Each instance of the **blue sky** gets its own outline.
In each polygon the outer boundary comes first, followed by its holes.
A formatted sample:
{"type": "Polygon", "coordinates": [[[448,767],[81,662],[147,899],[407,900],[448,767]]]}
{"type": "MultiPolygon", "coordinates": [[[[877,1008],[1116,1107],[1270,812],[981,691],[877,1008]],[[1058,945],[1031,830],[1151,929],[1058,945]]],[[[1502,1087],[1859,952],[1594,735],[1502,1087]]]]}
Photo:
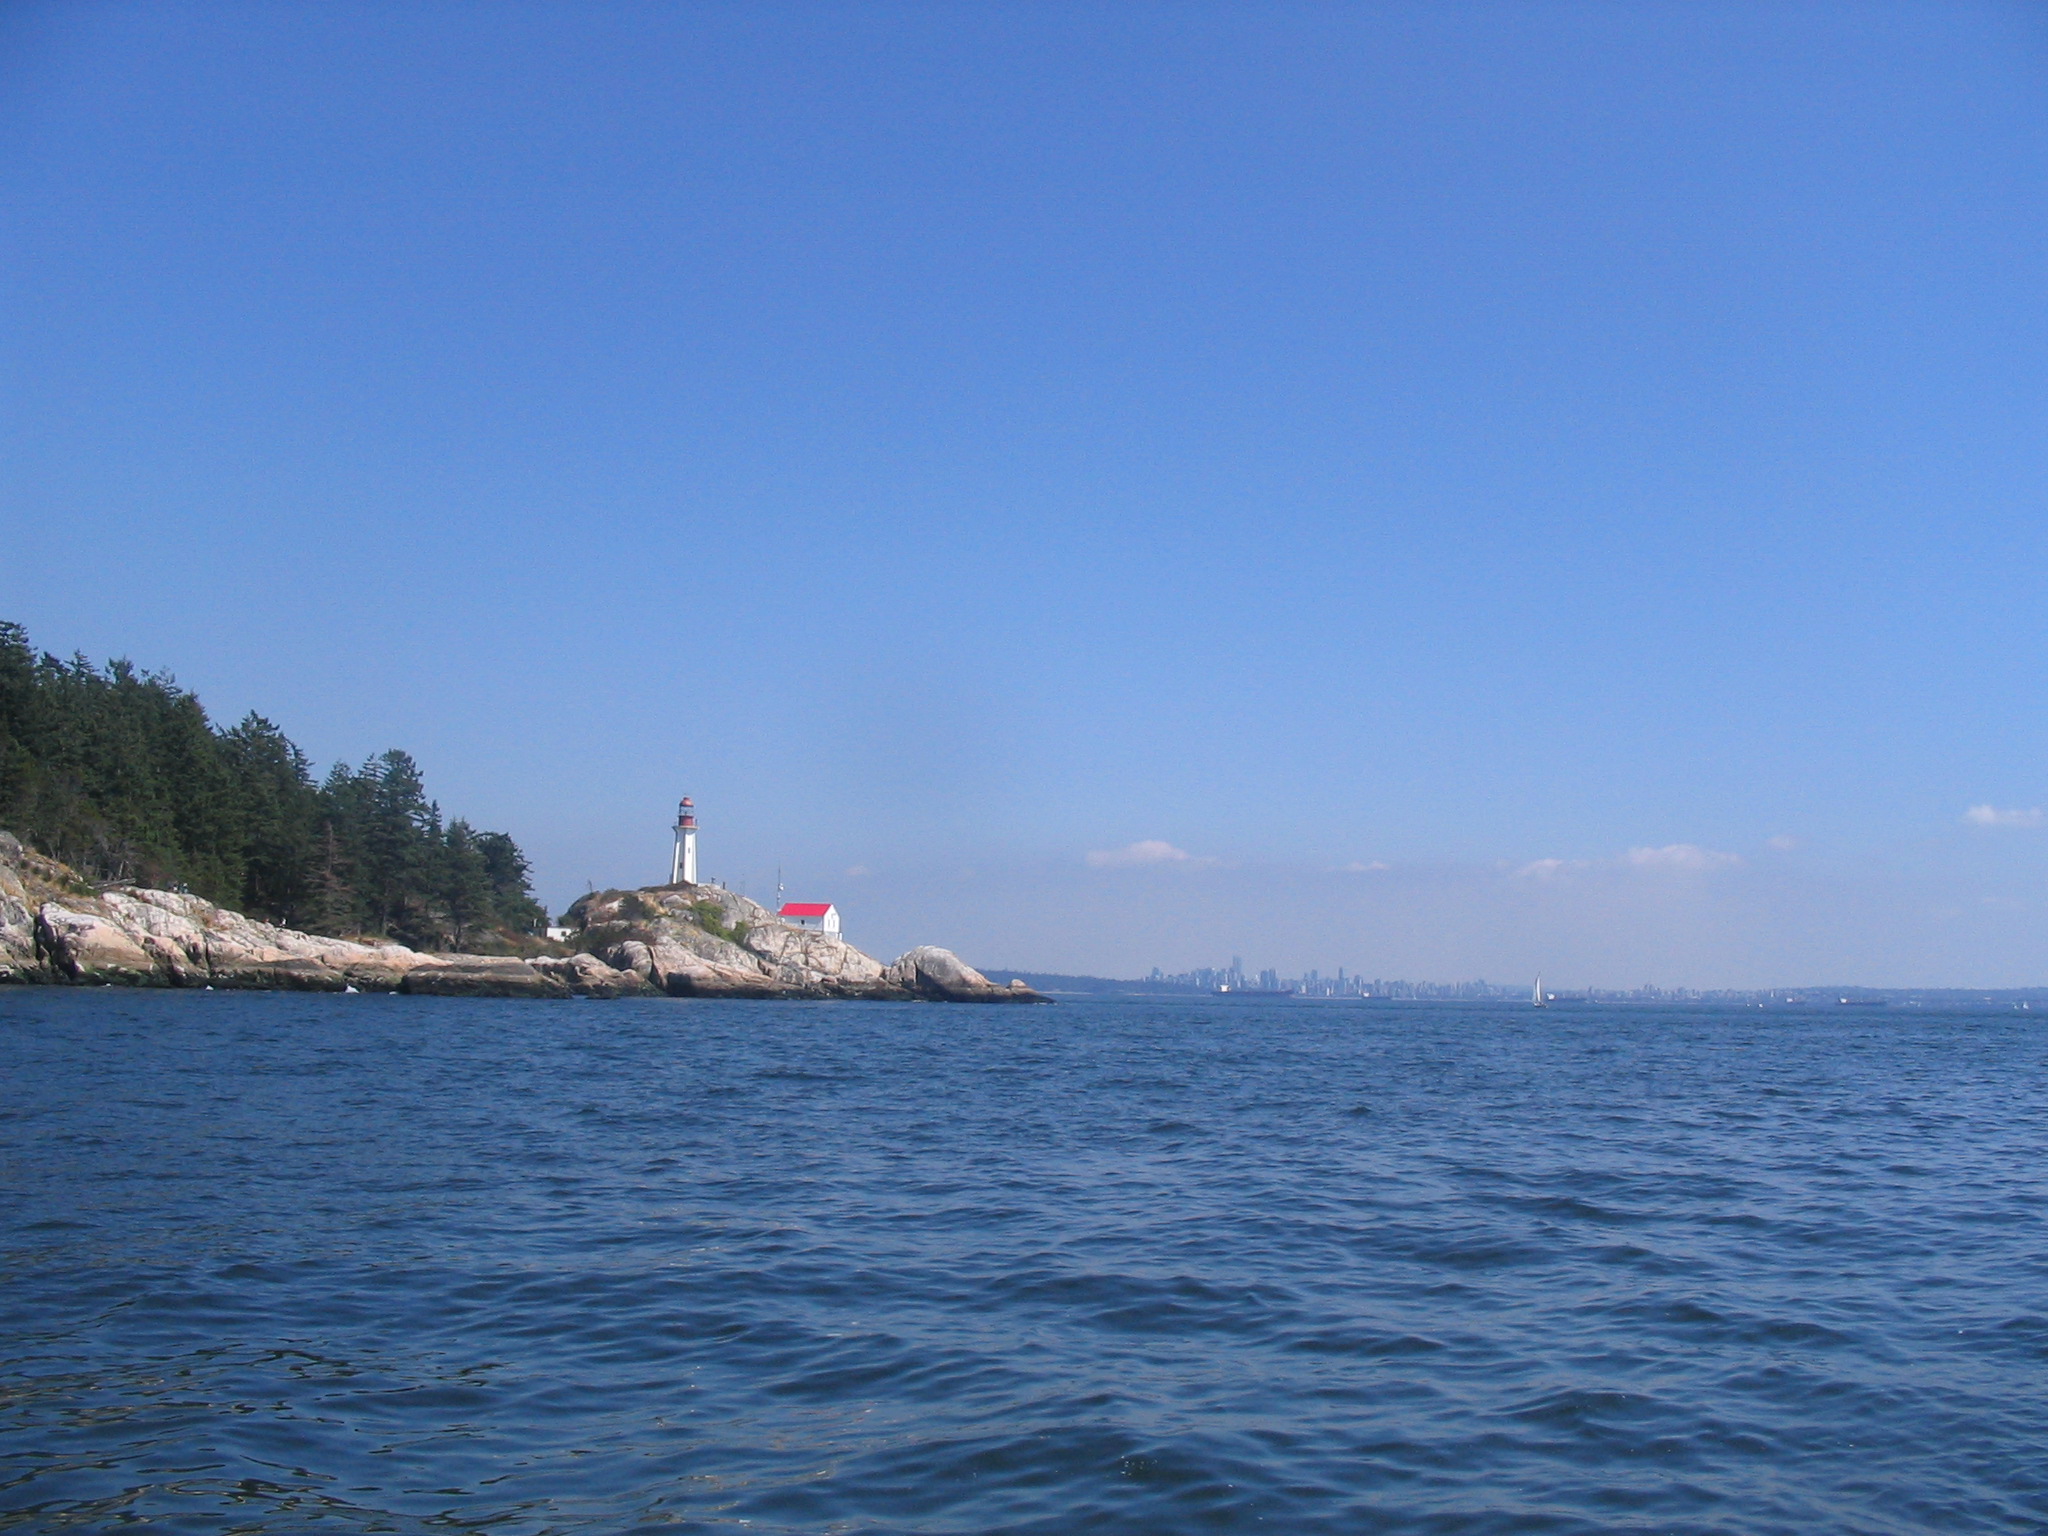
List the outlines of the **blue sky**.
{"type": "Polygon", "coordinates": [[[0,17],[0,607],[46,647],[166,666],[224,718],[258,707],[325,762],[405,745],[446,807],[511,831],[535,856],[544,898],[661,877],[674,797],[699,800],[708,872],[842,903],[852,937],[882,951],[935,940],[988,963],[1124,972],[1227,960],[1436,977],[1550,975],[1565,983],[2048,982],[2048,720],[2042,712],[2048,376],[2048,24],[2035,8],[1967,5],[16,6],[0,17]]]}

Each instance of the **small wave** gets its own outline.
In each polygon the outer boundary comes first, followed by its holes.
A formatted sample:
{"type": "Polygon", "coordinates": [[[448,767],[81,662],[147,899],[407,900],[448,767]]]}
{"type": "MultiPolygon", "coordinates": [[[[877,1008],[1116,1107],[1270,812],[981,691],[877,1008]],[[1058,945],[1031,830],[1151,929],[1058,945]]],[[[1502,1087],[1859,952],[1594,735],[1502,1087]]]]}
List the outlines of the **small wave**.
{"type": "Polygon", "coordinates": [[[1410,1356],[1435,1354],[1450,1347],[1441,1341],[1412,1334],[1391,1335],[1383,1333],[1331,1330],[1300,1336],[1290,1340],[1284,1347],[1295,1352],[1335,1355],[1352,1355],[1369,1358],[1410,1356]]]}

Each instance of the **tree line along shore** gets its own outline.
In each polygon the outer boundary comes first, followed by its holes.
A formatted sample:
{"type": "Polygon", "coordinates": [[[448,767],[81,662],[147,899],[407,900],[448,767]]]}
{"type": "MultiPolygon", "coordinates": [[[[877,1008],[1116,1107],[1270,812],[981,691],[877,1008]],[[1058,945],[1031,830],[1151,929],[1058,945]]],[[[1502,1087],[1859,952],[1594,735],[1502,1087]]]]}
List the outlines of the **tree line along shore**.
{"type": "Polygon", "coordinates": [[[271,721],[253,711],[231,728],[216,727],[197,697],[166,673],[35,652],[22,625],[0,621],[0,826],[93,881],[185,891],[265,921],[316,934],[387,939],[418,948],[473,951],[512,948],[546,925],[546,913],[532,895],[527,860],[511,836],[443,817],[411,755],[394,748],[316,779],[310,758],[271,721]]]}

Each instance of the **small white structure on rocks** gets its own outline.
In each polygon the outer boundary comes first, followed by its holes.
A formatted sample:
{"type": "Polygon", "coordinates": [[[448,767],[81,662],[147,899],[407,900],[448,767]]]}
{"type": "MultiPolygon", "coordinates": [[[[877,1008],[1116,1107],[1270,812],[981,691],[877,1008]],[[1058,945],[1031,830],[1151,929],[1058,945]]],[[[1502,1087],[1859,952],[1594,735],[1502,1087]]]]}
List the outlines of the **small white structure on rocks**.
{"type": "Polygon", "coordinates": [[[835,906],[828,903],[784,903],[777,912],[778,919],[791,925],[837,935],[841,932],[840,917],[835,906]]]}
{"type": "Polygon", "coordinates": [[[696,842],[697,827],[692,800],[686,796],[680,801],[677,821],[674,828],[675,842],[670,884],[688,883],[694,884],[698,882],[696,842]]]}

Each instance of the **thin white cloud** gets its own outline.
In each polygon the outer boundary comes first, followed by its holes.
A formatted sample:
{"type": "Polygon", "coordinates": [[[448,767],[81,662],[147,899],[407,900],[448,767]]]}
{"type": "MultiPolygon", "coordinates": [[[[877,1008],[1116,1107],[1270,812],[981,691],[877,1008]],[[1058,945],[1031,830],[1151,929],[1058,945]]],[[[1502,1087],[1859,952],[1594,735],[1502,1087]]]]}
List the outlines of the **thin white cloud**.
{"type": "Polygon", "coordinates": [[[859,878],[864,877],[871,873],[870,869],[864,865],[857,864],[846,869],[845,875],[850,878],[859,878]]]}
{"type": "Polygon", "coordinates": [[[1528,862],[1512,869],[1513,878],[1547,882],[1599,871],[1634,870],[1662,870],[1696,872],[1722,869],[1740,865],[1743,861],[1739,855],[1707,849],[1693,844],[1673,844],[1660,847],[1636,847],[1613,859],[1571,859],[1548,857],[1528,862]]]}
{"type": "Polygon", "coordinates": [[[2041,827],[2046,819],[2042,808],[2000,808],[1981,803],[1966,810],[1963,819],[1973,825],[1992,827],[2041,827]]]}
{"type": "Polygon", "coordinates": [[[1347,873],[1364,873],[1389,871],[1393,867],[1388,863],[1376,860],[1368,862],[1354,862],[1338,867],[1336,872],[1347,873]]]}
{"type": "Polygon", "coordinates": [[[1794,836],[1782,834],[1767,838],[1765,846],[1775,851],[1791,851],[1801,846],[1801,840],[1794,836]]]}
{"type": "Polygon", "coordinates": [[[1198,858],[1164,840],[1140,840],[1119,849],[1090,851],[1085,855],[1088,866],[1099,868],[1118,868],[1160,865],[1203,865],[1214,863],[1214,859],[1198,858]]]}
{"type": "Polygon", "coordinates": [[[1657,848],[1639,847],[1629,850],[1625,857],[1628,864],[1638,868],[1701,871],[1731,867],[1743,862],[1738,855],[1706,849],[1694,844],[1680,843],[1657,848]]]}

